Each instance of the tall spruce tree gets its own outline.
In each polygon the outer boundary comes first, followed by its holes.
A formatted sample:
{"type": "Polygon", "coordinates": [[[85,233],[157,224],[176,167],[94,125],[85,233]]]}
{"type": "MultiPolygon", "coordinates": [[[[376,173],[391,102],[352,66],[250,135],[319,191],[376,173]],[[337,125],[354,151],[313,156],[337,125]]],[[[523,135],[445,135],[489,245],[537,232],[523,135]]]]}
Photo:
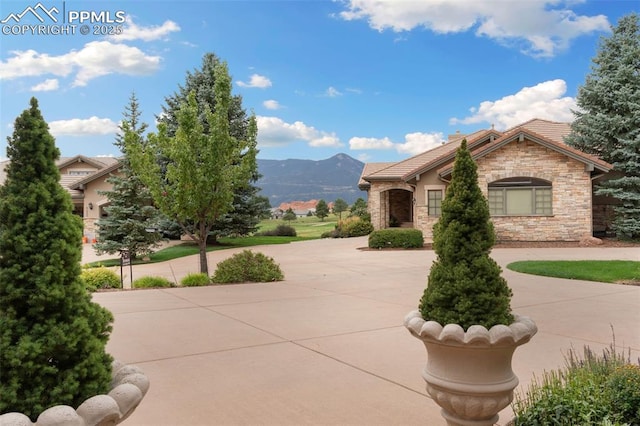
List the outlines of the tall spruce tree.
{"type": "Polygon", "coordinates": [[[466,330],[473,325],[482,325],[488,328],[498,324],[510,325],[513,321],[510,305],[511,291],[502,275],[500,267],[489,255],[496,238],[490,216],[488,204],[478,184],[477,167],[467,147],[467,143],[464,139],[456,154],[452,178],[441,207],[441,215],[434,227],[433,247],[437,257],[431,267],[428,280],[428,285],[421,300],[419,309],[424,319],[436,321],[443,325],[451,323],[458,324],[466,330]]]}
{"type": "Polygon", "coordinates": [[[615,207],[615,216],[613,227],[620,238],[640,239],[640,27],[638,14],[633,13],[620,19],[617,26],[613,27],[611,36],[602,39],[597,53],[592,62],[592,69],[585,82],[579,89],[576,100],[579,109],[574,112],[575,120],[572,124],[572,132],[566,139],[566,143],[585,152],[595,155],[612,164],[617,176],[604,182],[596,189],[596,195],[606,195],[614,197],[621,203],[615,207]]]}
{"type": "Polygon", "coordinates": [[[89,397],[109,391],[112,358],[104,351],[113,320],[111,313],[93,302],[80,277],[82,223],[80,218],[73,214],[70,196],[59,184],[59,171],[55,163],[59,152],[38,107],[37,99],[31,98],[30,105],[15,121],[13,135],[8,138],[7,154],[10,160],[5,183],[0,190],[0,413],[19,411],[35,419],[40,412],[53,405],[62,404],[76,407],[89,397]]]}
{"type": "MultiPolygon", "coordinates": [[[[203,126],[205,135],[210,131],[206,119],[206,110],[216,111],[215,82],[215,69],[222,61],[214,53],[206,53],[203,58],[201,67],[187,74],[184,86],[180,86],[177,92],[165,98],[166,105],[162,106],[163,112],[157,117],[158,121],[167,124],[167,134],[171,136],[175,134],[178,124],[177,118],[181,105],[187,102],[190,93],[194,91],[197,103],[199,120],[203,126]]],[[[268,214],[268,208],[258,194],[260,189],[254,185],[260,177],[256,164],[253,169],[250,180],[241,186],[236,187],[234,191],[233,209],[221,216],[212,227],[212,232],[208,239],[214,243],[217,237],[231,235],[247,235],[256,231],[261,216],[268,214]]],[[[233,94],[230,99],[227,115],[229,123],[229,134],[237,140],[246,140],[249,130],[250,118],[242,106],[242,96],[233,94]]]]}
{"type": "Polygon", "coordinates": [[[137,175],[133,174],[124,138],[129,137],[128,144],[144,144],[145,132],[147,124],[140,121],[141,113],[136,95],[132,94],[123,114],[123,120],[119,127],[120,131],[117,135],[114,143],[124,155],[120,160],[119,174],[113,175],[106,179],[112,186],[112,190],[100,192],[109,199],[109,204],[105,209],[107,216],[98,220],[98,241],[94,246],[99,254],[104,253],[112,254],[124,250],[129,251],[132,257],[138,257],[146,255],[162,241],[162,235],[156,227],[160,219],[160,213],[153,204],[153,200],[149,191],[137,175]]]}

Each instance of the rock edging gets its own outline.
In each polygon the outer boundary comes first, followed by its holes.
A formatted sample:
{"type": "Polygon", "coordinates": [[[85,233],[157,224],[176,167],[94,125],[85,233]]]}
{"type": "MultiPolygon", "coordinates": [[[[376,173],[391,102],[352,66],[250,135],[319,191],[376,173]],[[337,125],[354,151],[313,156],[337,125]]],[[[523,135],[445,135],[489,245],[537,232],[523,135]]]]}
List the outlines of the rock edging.
{"type": "Polygon", "coordinates": [[[119,424],[131,415],[148,391],[150,384],[148,379],[141,369],[136,366],[124,364],[115,360],[112,365],[112,372],[111,391],[106,395],[96,395],[86,400],[76,409],[66,405],[59,405],[48,408],[39,415],[35,423],[31,422],[29,417],[21,413],[13,412],[0,415],[0,425],[5,426],[107,426],[119,424]]]}

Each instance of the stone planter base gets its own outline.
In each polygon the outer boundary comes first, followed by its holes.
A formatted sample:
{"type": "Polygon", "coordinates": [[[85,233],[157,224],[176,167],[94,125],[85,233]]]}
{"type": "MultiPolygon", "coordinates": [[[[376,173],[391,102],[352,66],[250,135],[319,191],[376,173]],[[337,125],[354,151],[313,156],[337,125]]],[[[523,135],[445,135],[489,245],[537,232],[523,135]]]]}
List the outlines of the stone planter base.
{"type": "Polygon", "coordinates": [[[93,396],[82,403],[77,409],[64,405],[50,407],[39,415],[35,423],[31,422],[30,418],[21,413],[7,413],[0,416],[0,425],[5,426],[110,426],[119,424],[131,415],[146,394],[149,388],[149,380],[138,367],[125,365],[115,360],[112,366],[112,379],[110,392],[106,395],[93,396]]]}
{"type": "Polygon", "coordinates": [[[517,347],[529,341],[537,331],[535,323],[529,318],[516,315],[514,323],[510,325],[497,325],[488,330],[484,327],[477,325],[471,326],[466,332],[457,324],[442,325],[434,321],[425,321],[421,316],[419,311],[412,311],[405,319],[405,325],[412,334],[423,342],[427,350],[427,364],[422,375],[426,383],[427,392],[442,409],[442,415],[450,426],[489,426],[495,424],[498,419],[497,413],[512,402],[514,388],[518,385],[518,380],[511,368],[512,355],[517,347]]]}

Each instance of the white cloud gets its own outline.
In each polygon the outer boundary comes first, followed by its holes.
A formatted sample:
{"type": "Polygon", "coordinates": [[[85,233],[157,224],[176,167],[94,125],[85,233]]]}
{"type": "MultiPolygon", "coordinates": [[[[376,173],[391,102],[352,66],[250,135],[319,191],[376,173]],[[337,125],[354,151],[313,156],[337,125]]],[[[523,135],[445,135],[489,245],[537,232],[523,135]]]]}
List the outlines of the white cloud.
{"type": "Polygon", "coordinates": [[[74,119],[53,121],[49,123],[50,132],[55,136],[67,135],[68,136],[77,136],[100,135],[115,134],[118,130],[118,124],[110,119],[93,116],[87,119],[74,119]]]}
{"type": "Polygon", "coordinates": [[[405,135],[405,141],[400,143],[394,143],[389,137],[381,138],[352,137],[349,142],[350,149],[355,150],[363,150],[367,149],[386,150],[395,149],[398,153],[415,155],[439,146],[444,142],[443,134],[439,132],[433,133],[429,133],[414,132],[405,135]]]}
{"type": "Polygon", "coordinates": [[[236,82],[238,86],[248,88],[264,88],[271,87],[272,83],[269,78],[258,74],[252,74],[249,82],[245,82],[239,81],[236,82]]]}
{"type": "Polygon", "coordinates": [[[348,92],[356,94],[361,94],[364,92],[360,89],[356,88],[346,88],[345,90],[348,92]]]}
{"type": "Polygon", "coordinates": [[[165,21],[162,25],[150,26],[145,27],[135,24],[131,16],[127,16],[126,23],[123,28],[123,32],[120,34],[107,37],[114,41],[120,41],[137,40],[150,41],[158,39],[166,38],[170,33],[180,31],[181,29],[178,24],[170,20],[165,21]]]}
{"type": "Polygon", "coordinates": [[[415,155],[434,148],[442,144],[444,140],[444,137],[442,133],[426,133],[416,132],[405,135],[405,142],[396,145],[396,150],[401,153],[406,153],[411,155],[415,155]]]}
{"type": "Polygon", "coordinates": [[[324,95],[328,97],[337,97],[342,95],[342,93],[332,86],[331,86],[325,91],[324,95]]]}
{"type": "Polygon", "coordinates": [[[121,44],[116,44],[106,41],[95,41],[86,44],[80,51],[73,50],[63,55],[53,56],[30,49],[25,51],[14,51],[10,52],[13,56],[6,61],[0,62],[0,78],[9,80],[24,77],[29,77],[50,74],[61,77],[65,77],[76,71],[76,76],[72,86],[85,86],[91,79],[112,73],[130,75],[149,75],[155,72],[159,67],[161,60],[160,56],[149,56],[137,48],[121,44]]]}
{"type": "Polygon", "coordinates": [[[347,8],[338,15],[346,20],[366,19],[370,27],[379,31],[390,29],[395,32],[410,31],[420,26],[439,34],[466,32],[475,29],[476,36],[484,36],[509,45],[515,44],[521,46],[523,53],[539,57],[551,57],[561,50],[567,48],[572,39],[595,31],[608,31],[610,26],[607,17],[603,15],[589,16],[577,14],[568,7],[577,1],[547,0],[510,1],[507,7],[497,7],[495,0],[477,0],[471,1],[445,0],[400,1],[392,0],[346,0],[347,8]]]}
{"type": "Polygon", "coordinates": [[[571,97],[563,97],[567,89],[565,80],[557,79],[544,82],[532,87],[525,87],[515,94],[507,96],[495,101],[482,101],[479,107],[470,109],[471,115],[462,119],[454,118],[450,119],[450,124],[470,124],[485,123],[494,124],[499,131],[509,128],[534,118],[538,118],[564,122],[572,121],[574,117],[571,111],[577,109],[575,99],[571,97]]]}
{"type": "Polygon", "coordinates": [[[57,90],[59,87],[59,81],[56,79],[46,79],[46,80],[36,85],[31,87],[31,91],[37,92],[42,91],[48,91],[57,90]]]}
{"type": "Polygon", "coordinates": [[[395,145],[388,137],[382,138],[353,137],[349,141],[349,145],[351,150],[376,149],[392,149],[395,145]]]}
{"type": "Polygon", "coordinates": [[[274,100],[267,100],[263,102],[263,106],[268,109],[271,110],[276,110],[281,108],[281,106],[278,101],[274,100]]]}
{"type": "Polygon", "coordinates": [[[258,142],[261,146],[270,147],[287,145],[299,141],[306,141],[310,147],[338,147],[343,146],[336,134],[332,132],[321,131],[300,121],[292,123],[288,123],[277,117],[273,117],[257,116],[258,132],[258,142]]]}

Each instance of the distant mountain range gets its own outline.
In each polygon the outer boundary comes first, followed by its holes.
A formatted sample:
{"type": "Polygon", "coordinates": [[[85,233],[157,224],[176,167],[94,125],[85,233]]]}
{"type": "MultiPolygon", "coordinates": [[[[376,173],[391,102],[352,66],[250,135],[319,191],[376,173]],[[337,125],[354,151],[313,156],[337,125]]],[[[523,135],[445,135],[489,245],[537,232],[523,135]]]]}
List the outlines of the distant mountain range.
{"type": "Polygon", "coordinates": [[[357,185],[363,169],[364,163],[344,154],[338,154],[330,158],[318,161],[297,159],[277,160],[257,160],[258,170],[262,177],[255,185],[261,188],[260,194],[269,198],[271,206],[276,207],[284,202],[301,201],[316,199],[323,199],[328,203],[340,197],[351,205],[358,197],[366,198],[366,193],[360,190],[357,185]]]}

